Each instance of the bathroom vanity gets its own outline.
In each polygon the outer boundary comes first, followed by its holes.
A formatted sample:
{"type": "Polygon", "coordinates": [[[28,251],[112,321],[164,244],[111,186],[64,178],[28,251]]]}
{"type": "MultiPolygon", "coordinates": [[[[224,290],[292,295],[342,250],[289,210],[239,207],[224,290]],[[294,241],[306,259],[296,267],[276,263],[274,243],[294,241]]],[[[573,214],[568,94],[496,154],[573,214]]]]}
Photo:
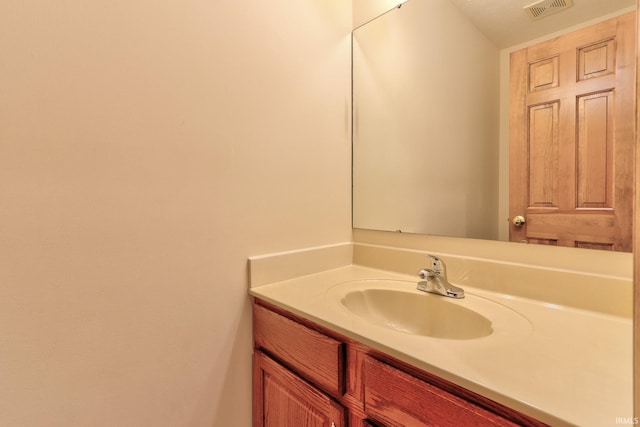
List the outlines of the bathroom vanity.
{"type": "MultiPolygon", "coordinates": [[[[256,260],[252,273],[254,337],[254,426],[336,426],[505,425],[601,426],[615,424],[617,418],[632,414],[632,328],[630,315],[603,304],[607,312],[561,305],[564,292],[549,293],[547,301],[519,295],[528,283],[552,280],[564,291],[577,287],[584,306],[604,299],[594,291],[604,282],[608,289],[624,291],[631,283],[602,276],[590,278],[579,273],[443,256],[448,261],[450,280],[465,289],[465,298],[457,299],[417,291],[418,276],[353,263],[308,274],[298,271],[288,277],[271,274],[288,263],[299,269],[305,262],[278,259],[268,267],[265,259],[256,260]],[[522,286],[508,289],[489,281],[497,276],[501,283],[518,276],[522,286]]],[[[417,251],[402,251],[395,263],[411,265],[425,256],[417,251]]],[[[361,262],[362,248],[351,259],[361,262]]],[[[394,250],[371,246],[371,250],[394,250]]],[[[395,256],[385,252],[385,260],[395,256]]]]}
{"type": "Polygon", "coordinates": [[[388,355],[258,299],[254,302],[254,426],[407,426],[434,425],[513,426],[517,425],[540,426],[545,424],[439,377],[402,362],[388,355]]]}

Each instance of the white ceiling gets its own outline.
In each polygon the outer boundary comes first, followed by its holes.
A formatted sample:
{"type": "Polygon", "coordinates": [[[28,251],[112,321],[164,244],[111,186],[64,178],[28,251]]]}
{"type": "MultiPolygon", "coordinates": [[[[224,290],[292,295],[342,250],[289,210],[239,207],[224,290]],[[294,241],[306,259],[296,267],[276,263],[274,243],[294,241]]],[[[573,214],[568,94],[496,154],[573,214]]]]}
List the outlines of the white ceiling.
{"type": "Polygon", "coordinates": [[[621,10],[632,8],[636,5],[636,0],[573,0],[574,5],[568,9],[535,21],[531,20],[523,8],[537,1],[535,0],[449,0],[454,4],[497,46],[501,48],[509,47],[535,39],[560,30],[608,15],[617,13],[621,10]]]}

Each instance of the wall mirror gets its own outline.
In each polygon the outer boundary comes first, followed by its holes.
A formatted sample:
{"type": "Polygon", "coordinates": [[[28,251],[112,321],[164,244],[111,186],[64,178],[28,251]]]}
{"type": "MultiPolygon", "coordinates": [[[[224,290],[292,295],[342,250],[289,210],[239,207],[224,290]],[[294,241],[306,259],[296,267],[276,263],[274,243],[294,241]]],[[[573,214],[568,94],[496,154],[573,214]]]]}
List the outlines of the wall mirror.
{"type": "MultiPolygon", "coordinates": [[[[509,241],[513,220],[509,211],[509,109],[511,84],[509,74],[511,52],[635,10],[635,0],[603,1],[599,0],[543,1],[538,9],[528,12],[524,9],[532,0],[410,0],[357,28],[353,33],[353,224],[354,228],[509,241]],[[565,10],[552,10],[561,3],[568,5],[565,10]]],[[[548,150],[542,149],[535,159],[541,164],[549,163],[548,150]]],[[[538,73],[542,82],[555,66],[552,61],[538,73]]],[[[592,174],[591,180],[597,184],[601,176],[592,174]]],[[[539,138],[529,131],[526,138],[539,138]]],[[[602,158],[596,151],[591,157],[602,158]]]]}

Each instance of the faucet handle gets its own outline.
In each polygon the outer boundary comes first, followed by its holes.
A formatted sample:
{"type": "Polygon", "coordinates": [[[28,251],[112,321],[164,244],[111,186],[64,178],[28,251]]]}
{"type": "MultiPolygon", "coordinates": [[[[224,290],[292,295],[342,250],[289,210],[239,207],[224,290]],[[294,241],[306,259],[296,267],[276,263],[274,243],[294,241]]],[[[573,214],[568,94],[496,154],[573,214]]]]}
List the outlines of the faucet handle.
{"type": "Polygon", "coordinates": [[[447,275],[446,270],[446,266],[443,260],[435,256],[430,254],[426,254],[426,255],[429,259],[431,264],[431,269],[436,273],[442,276],[446,279],[447,275]]]}

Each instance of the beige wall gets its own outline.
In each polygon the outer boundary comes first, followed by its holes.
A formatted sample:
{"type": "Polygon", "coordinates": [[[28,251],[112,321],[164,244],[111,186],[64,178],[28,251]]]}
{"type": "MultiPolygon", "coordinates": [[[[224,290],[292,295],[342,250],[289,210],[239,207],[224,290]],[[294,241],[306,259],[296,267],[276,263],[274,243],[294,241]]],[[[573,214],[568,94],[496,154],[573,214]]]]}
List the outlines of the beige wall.
{"type": "Polygon", "coordinates": [[[349,37],[352,21],[350,3],[337,0],[257,1],[232,2],[119,0],[83,2],[0,2],[0,385],[0,426],[249,426],[251,413],[250,384],[251,330],[245,259],[251,255],[350,240],[349,37]]]}
{"type": "Polygon", "coordinates": [[[407,0],[352,0],[353,8],[353,27],[355,28],[384,13],[395,7],[399,4],[407,0]]]}

